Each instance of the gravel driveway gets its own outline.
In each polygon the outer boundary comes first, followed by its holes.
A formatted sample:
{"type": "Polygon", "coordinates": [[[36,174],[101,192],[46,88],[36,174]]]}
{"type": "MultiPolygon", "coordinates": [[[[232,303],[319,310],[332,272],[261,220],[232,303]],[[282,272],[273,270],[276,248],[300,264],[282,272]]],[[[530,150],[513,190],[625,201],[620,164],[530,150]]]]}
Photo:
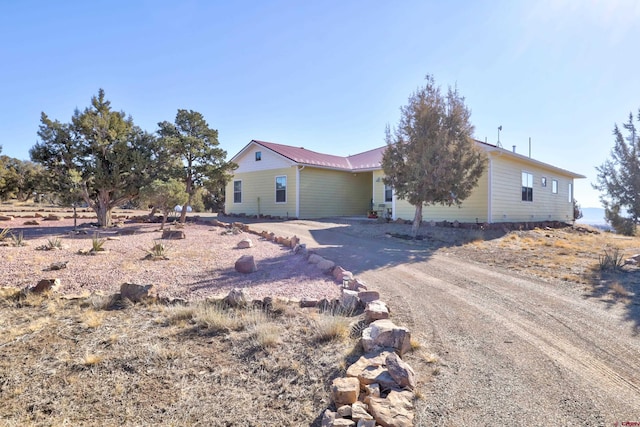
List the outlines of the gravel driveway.
{"type": "Polygon", "coordinates": [[[581,296],[574,286],[551,283],[447,255],[445,246],[437,251],[384,236],[383,225],[379,228],[374,224],[359,226],[352,222],[296,221],[252,225],[284,235],[297,235],[320,254],[351,270],[390,303],[395,320],[408,327],[439,359],[438,376],[431,376],[431,372],[418,372],[423,381],[419,388],[423,397],[418,403],[419,425],[456,426],[487,426],[510,425],[535,426],[595,426],[640,425],[640,341],[634,325],[624,319],[622,311],[614,306],[609,308],[581,296]]]}

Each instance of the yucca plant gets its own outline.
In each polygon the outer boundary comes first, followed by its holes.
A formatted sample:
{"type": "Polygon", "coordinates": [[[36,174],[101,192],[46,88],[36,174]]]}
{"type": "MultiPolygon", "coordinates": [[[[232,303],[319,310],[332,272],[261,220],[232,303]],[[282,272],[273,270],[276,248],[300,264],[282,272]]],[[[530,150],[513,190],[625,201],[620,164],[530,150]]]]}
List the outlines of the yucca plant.
{"type": "Polygon", "coordinates": [[[3,240],[11,235],[11,229],[7,227],[8,228],[2,228],[4,229],[0,230],[0,241],[4,241],[3,240]]]}
{"type": "Polygon", "coordinates": [[[13,233],[11,233],[12,243],[12,245],[16,247],[25,246],[26,244],[23,233],[21,230],[17,235],[13,233]]]}
{"type": "Polygon", "coordinates": [[[46,247],[48,250],[61,249],[63,248],[62,241],[60,238],[57,237],[52,239],[48,239],[46,247]]]}
{"type": "Polygon", "coordinates": [[[147,259],[158,260],[164,260],[168,259],[167,254],[169,247],[162,242],[156,240],[150,249],[146,251],[147,253],[147,259]]]}
{"type": "Polygon", "coordinates": [[[100,239],[99,233],[95,233],[92,239],[92,247],[91,252],[97,252],[106,250],[103,247],[107,239],[100,239]]]}

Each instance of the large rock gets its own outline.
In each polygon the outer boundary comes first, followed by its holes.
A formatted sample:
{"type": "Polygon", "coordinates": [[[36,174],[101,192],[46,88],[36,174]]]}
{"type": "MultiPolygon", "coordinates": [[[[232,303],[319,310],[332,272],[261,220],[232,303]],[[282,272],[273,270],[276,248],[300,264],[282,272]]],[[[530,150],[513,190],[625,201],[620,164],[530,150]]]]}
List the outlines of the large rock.
{"type": "Polygon", "coordinates": [[[122,283],[120,290],[120,294],[123,299],[126,298],[133,302],[140,302],[148,300],[152,300],[157,299],[158,295],[156,287],[153,285],[140,285],[128,283],[122,283]]]}
{"type": "Polygon", "coordinates": [[[332,260],[323,259],[323,260],[317,263],[316,265],[318,269],[325,273],[329,273],[335,266],[335,264],[332,260]]]}
{"type": "Polygon", "coordinates": [[[62,216],[55,214],[51,213],[53,214],[50,214],[46,217],[43,219],[46,221],[58,221],[62,220],[62,216]]]}
{"type": "Polygon", "coordinates": [[[61,284],[59,277],[54,279],[44,279],[40,280],[37,284],[31,291],[35,293],[54,292],[58,290],[61,284]]]}
{"type": "Polygon", "coordinates": [[[294,235],[290,240],[290,246],[292,249],[296,247],[300,243],[300,239],[296,236],[294,235]]]}
{"type": "Polygon", "coordinates": [[[386,367],[389,373],[396,383],[402,388],[407,388],[411,390],[415,389],[415,374],[412,368],[406,363],[395,353],[391,353],[386,358],[386,367]]]}
{"type": "Polygon", "coordinates": [[[186,238],[184,231],[180,230],[164,230],[161,237],[163,239],[177,240],[186,238]]]}
{"type": "Polygon", "coordinates": [[[351,419],[356,422],[358,422],[361,420],[373,420],[373,416],[368,412],[368,405],[361,402],[355,402],[351,407],[351,419]]]}
{"type": "Polygon", "coordinates": [[[413,398],[413,394],[408,391],[391,391],[386,398],[377,398],[373,397],[369,398],[369,410],[378,424],[384,427],[413,427],[414,412],[414,407],[412,402],[413,398]]]}
{"type": "Polygon", "coordinates": [[[389,319],[389,311],[387,305],[383,302],[379,300],[370,302],[366,305],[365,312],[365,322],[368,323],[374,322],[378,320],[389,319]]]}
{"type": "Polygon", "coordinates": [[[222,299],[223,303],[229,306],[234,308],[239,307],[243,307],[247,305],[247,301],[245,296],[242,290],[238,289],[232,289],[227,296],[222,299]]]}
{"type": "Polygon", "coordinates": [[[363,389],[368,385],[377,384],[383,389],[389,389],[396,388],[397,384],[386,368],[385,364],[387,356],[393,353],[387,350],[383,350],[372,353],[368,353],[362,356],[348,368],[346,373],[347,377],[356,378],[363,389]]]}
{"type": "Polygon", "coordinates": [[[324,261],[324,258],[321,256],[317,254],[311,254],[308,259],[308,262],[312,264],[317,264],[322,261],[324,261]]]}
{"type": "Polygon", "coordinates": [[[357,291],[351,291],[347,289],[342,289],[340,301],[341,305],[347,310],[355,310],[358,306],[360,302],[357,291]]]}
{"type": "Polygon", "coordinates": [[[257,271],[257,266],[254,259],[253,255],[242,255],[235,263],[235,270],[240,273],[247,274],[252,273],[257,271]]]}
{"type": "Polygon", "coordinates": [[[328,409],[327,408],[323,414],[323,415],[321,423],[321,427],[333,427],[333,424],[336,418],[336,413],[328,409]]]}
{"type": "Polygon", "coordinates": [[[356,427],[376,427],[376,421],[373,419],[370,420],[360,419],[357,423],[356,427]]]}
{"type": "Polygon", "coordinates": [[[252,239],[246,238],[237,243],[237,248],[240,249],[245,249],[253,247],[252,239]]]}
{"type": "Polygon", "coordinates": [[[10,221],[14,219],[14,217],[13,216],[5,215],[0,215],[0,221],[10,221]]]}
{"type": "Polygon", "coordinates": [[[401,356],[411,348],[410,342],[411,336],[407,328],[396,326],[389,318],[372,322],[369,327],[364,330],[362,334],[362,344],[365,352],[367,353],[386,348],[394,348],[401,356]]]}
{"type": "Polygon", "coordinates": [[[373,301],[379,300],[380,298],[379,292],[375,291],[369,291],[366,290],[358,292],[358,296],[363,303],[367,304],[373,301]]]}
{"type": "Polygon", "coordinates": [[[332,393],[332,399],[336,406],[346,405],[350,405],[358,400],[360,388],[360,384],[357,378],[337,378],[333,380],[331,389],[332,393]]]}

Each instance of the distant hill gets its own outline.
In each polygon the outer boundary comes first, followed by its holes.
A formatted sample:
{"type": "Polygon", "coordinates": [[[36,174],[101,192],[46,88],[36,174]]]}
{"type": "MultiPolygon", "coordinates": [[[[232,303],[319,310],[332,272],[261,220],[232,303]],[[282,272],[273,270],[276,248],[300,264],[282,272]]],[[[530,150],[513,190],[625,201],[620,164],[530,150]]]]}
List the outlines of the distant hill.
{"type": "Polygon", "coordinates": [[[605,219],[605,212],[603,208],[589,207],[587,208],[582,208],[583,217],[578,220],[577,219],[577,223],[592,225],[606,225],[607,223],[605,219]]]}

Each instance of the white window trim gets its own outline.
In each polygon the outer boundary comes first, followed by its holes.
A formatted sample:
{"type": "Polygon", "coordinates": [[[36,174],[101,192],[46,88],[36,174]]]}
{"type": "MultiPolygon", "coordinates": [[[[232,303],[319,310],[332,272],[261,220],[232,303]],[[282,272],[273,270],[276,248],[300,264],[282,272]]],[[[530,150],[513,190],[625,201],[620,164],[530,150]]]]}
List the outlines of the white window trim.
{"type": "Polygon", "coordinates": [[[287,175],[279,175],[281,176],[276,176],[274,180],[274,200],[276,204],[286,204],[288,199],[288,179],[287,175]],[[278,178],[285,178],[285,190],[284,188],[285,196],[285,201],[283,202],[278,202],[277,199],[277,191],[278,193],[277,186],[277,182],[278,178]]]}
{"type": "Polygon", "coordinates": [[[242,204],[243,196],[243,187],[242,180],[240,179],[238,180],[233,180],[233,204],[242,204]],[[236,202],[235,199],[235,195],[236,193],[235,188],[235,184],[236,182],[240,182],[240,202],[236,202]]]}
{"type": "Polygon", "coordinates": [[[256,151],[254,155],[255,162],[256,161],[260,161],[262,160],[261,151],[256,151]]]}
{"type": "Polygon", "coordinates": [[[383,184],[383,197],[384,203],[393,203],[393,193],[394,195],[393,187],[389,185],[383,184]],[[387,200],[386,195],[388,186],[391,191],[391,200],[387,200]]]}
{"type": "Polygon", "coordinates": [[[552,194],[558,194],[559,192],[559,183],[557,179],[552,179],[552,183],[551,187],[552,191],[552,194]],[[554,186],[555,183],[555,188],[554,186]]]}
{"type": "Polygon", "coordinates": [[[521,203],[533,203],[533,191],[535,183],[535,176],[533,172],[530,172],[526,170],[521,170],[521,182],[520,195],[520,199],[521,203]],[[522,200],[522,187],[523,189],[522,182],[522,175],[525,174],[531,175],[531,187],[526,187],[532,189],[532,200],[522,200]]]}

